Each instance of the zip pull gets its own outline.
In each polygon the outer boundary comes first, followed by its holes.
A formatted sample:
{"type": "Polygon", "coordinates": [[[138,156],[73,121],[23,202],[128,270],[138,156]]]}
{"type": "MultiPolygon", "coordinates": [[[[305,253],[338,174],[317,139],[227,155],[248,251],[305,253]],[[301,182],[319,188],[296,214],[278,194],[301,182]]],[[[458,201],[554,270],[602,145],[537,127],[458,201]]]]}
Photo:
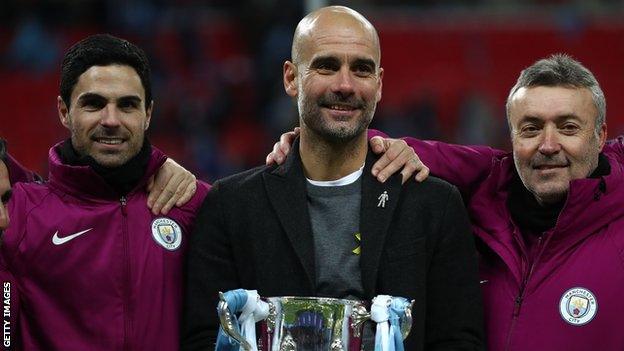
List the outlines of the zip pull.
{"type": "Polygon", "coordinates": [[[606,193],[606,183],[603,177],[601,179],[594,193],[594,201],[598,201],[601,197],[602,195],[606,193]]]}
{"type": "Polygon", "coordinates": [[[522,295],[521,297],[520,295],[516,297],[514,305],[513,316],[514,318],[518,316],[520,312],[521,307],[523,300],[522,295]]]}
{"type": "Polygon", "coordinates": [[[127,203],[127,200],[124,195],[120,199],[121,211],[124,216],[127,215],[127,211],[126,207],[127,203]]]}

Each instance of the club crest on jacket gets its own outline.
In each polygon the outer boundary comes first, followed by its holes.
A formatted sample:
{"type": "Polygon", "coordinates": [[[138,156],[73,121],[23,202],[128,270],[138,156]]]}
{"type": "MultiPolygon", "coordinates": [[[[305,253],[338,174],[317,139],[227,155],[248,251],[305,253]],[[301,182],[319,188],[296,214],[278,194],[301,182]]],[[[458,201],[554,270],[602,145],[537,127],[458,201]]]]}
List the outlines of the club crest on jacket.
{"type": "Polygon", "coordinates": [[[160,245],[166,249],[170,251],[176,250],[180,247],[182,239],[182,232],[180,227],[174,220],[167,218],[162,217],[154,219],[151,225],[152,235],[155,241],[160,245]]]}
{"type": "Polygon", "coordinates": [[[560,314],[565,321],[571,325],[580,326],[587,324],[593,319],[597,312],[598,305],[595,297],[593,293],[587,289],[580,287],[576,287],[566,291],[561,297],[559,306],[560,314]]]}

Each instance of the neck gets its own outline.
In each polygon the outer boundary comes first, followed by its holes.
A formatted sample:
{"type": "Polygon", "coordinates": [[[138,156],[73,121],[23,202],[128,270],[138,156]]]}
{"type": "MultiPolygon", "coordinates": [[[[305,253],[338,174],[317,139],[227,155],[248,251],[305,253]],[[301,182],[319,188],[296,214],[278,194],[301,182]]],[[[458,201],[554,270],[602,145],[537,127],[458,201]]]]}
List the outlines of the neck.
{"type": "Polygon", "coordinates": [[[326,181],[339,179],[358,170],[364,164],[368,150],[367,145],[367,137],[365,132],[348,141],[331,142],[327,140],[306,128],[302,128],[300,139],[300,154],[303,165],[305,176],[310,179],[318,181],[326,181]]]}

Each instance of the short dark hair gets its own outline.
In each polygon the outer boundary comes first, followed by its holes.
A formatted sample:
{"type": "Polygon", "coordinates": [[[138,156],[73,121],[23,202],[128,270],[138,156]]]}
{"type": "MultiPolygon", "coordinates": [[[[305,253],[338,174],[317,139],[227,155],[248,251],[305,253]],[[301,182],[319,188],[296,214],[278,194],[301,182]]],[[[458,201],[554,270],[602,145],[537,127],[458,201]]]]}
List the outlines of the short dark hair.
{"type": "Polygon", "coordinates": [[[590,70],[567,54],[555,54],[547,58],[541,59],[522,71],[516,83],[510,92],[506,103],[507,117],[509,120],[509,108],[514,94],[521,88],[528,88],[540,86],[557,87],[587,88],[591,93],[594,104],[598,113],[596,117],[595,129],[597,133],[606,120],[606,100],[598,82],[590,70]]]}
{"type": "Polygon", "coordinates": [[[124,39],[118,38],[108,34],[97,34],[88,37],[73,45],[66,53],[62,62],[61,70],[60,89],[60,93],[61,97],[69,109],[71,100],[71,94],[78,80],[79,76],[93,66],[106,66],[114,64],[125,65],[132,67],[139,76],[145,92],[145,108],[147,109],[152,100],[152,96],[150,74],[150,67],[145,52],[140,48],[124,39]]]}

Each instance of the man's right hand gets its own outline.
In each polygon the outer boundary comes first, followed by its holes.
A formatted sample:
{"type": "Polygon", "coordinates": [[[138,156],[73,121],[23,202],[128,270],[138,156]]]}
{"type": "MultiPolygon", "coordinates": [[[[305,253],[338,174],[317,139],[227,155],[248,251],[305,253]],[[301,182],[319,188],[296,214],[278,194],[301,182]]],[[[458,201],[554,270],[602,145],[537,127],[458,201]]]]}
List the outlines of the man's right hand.
{"type": "Polygon", "coordinates": [[[287,132],[282,134],[279,141],[274,144],[273,151],[267,155],[266,160],[266,165],[270,165],[274,163],[281,165],[285,161],[288,154],[291,146],[295,139],[300,133],[300,127],[295,127],[293,131],[287,132]]]}

